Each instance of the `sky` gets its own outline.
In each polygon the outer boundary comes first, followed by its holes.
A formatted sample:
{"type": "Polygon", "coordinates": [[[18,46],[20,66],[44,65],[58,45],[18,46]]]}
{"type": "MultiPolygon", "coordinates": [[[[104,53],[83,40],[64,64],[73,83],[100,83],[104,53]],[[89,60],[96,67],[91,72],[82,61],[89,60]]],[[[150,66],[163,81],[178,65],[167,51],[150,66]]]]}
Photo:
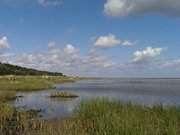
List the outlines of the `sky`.
{"type": "Polygon", "coordinates": [[[180,77],[180,17],[180,0],[92,0],[0,0],[0,62],[13,64],[35,69],[51,71],[62,72],[67,75],[79,76],[110,77],[180,77]]]}

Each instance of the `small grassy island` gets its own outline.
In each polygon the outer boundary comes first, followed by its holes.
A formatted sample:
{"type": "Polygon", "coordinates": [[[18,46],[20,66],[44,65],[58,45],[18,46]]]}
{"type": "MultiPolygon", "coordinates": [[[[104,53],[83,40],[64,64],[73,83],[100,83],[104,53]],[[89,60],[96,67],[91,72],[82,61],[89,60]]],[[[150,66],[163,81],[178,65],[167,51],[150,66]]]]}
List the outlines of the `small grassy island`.
{"type": "Polygon", "coordinates": [[[51,98],[75,98],[80,97],[78,95],[68,92],[55,92],[51,94],[50,97],[51,98]]]}

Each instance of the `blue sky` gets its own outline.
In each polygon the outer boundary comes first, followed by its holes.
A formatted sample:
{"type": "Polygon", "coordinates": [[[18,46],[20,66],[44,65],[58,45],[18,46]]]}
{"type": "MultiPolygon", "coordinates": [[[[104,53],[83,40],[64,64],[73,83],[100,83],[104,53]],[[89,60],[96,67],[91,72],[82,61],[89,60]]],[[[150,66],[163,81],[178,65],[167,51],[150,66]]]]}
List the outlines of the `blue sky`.
{"type": "Polygon", "coordinates": [[[91,1],[79,0],[74,1],[72,0],[0,0],[0,61],[17,65],[45,70],[62,72],[69,75],[92,76],[139,77],[180,77],[180,54],[179,56],[180,44],[179,38],[180,32],[180,2],[177,0],[143,0],[89,0],[91,1]]]}

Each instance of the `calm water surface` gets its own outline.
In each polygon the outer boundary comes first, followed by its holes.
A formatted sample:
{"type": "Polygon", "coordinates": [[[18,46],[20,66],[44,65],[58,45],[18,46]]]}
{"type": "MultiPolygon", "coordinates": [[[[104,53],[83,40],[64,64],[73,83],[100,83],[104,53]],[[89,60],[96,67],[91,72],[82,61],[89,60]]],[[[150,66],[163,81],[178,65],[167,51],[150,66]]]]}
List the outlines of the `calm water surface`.
{"type": "Polygon", "coordinates": [[[50,119],[61,118],[70,116],[73,112],[74,108],[75,108],[79,105],[80,101],[98,97],[107,97],[110,99],[122,100],[123,101],[146,105],[160,104],[169,105],[180,105],[180,79],[139,79],[110,79],[90,80],[86,80],[78,81],[75,83],[70,83],[58,85],[56,86],[56,90],[49,90],[37,92],[27,93],[18,93],[18,95],[23,95],[23,98],[18,98],[13,104],[17,109],[21,110],[38,109],[42,109],[41,115],[46,119],[50,119]],[[56,99],[52,99],[48,97],[52,91],[66,91],[74,93],[81,97],[74,99],[62,99],[60,98],[56,99]]]}

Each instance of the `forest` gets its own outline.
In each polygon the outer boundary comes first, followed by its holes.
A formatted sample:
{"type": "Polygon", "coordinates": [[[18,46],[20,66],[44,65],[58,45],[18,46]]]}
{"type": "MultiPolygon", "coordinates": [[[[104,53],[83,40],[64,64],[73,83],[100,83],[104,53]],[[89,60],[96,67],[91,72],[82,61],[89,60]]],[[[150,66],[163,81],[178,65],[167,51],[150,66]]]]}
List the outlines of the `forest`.
{"type": "Polygon", "coordinates": [[[64,76],[63,73],[54,72],[42,71],[41,71],[34,69],[22,67],[15,65],[13,65],[5,63],[0,63],[0,75],[26,75],[37,76],[42,75],[57,76],[64,76]]]}

